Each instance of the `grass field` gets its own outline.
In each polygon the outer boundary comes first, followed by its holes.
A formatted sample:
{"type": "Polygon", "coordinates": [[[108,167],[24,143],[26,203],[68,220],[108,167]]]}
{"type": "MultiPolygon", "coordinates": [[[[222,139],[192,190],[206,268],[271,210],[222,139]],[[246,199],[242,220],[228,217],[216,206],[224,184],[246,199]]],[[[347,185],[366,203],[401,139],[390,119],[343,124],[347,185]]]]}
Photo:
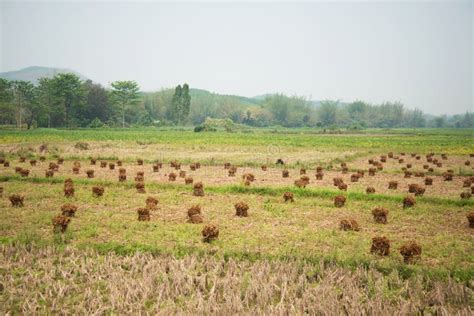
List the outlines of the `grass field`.
{"type": "Polygon", "coordinates": [[[85,313],[92,310],[88,304],[73,309],[74,300],[83,301],[86,296],[72,279],[81,277],[64,274],[58,279],[46,272],[46,266],[61,270],[78,266],[86,283],[98,291],[97,299],[106,313],[165,312],[232,313],[319,313],[324,306],[334,313],[413,313],[428,312],[470,314],[474,307],[474,229],[469,227],[467,215],[474,210],[474,200],[459,195],[472,191],[470,180],[474,174],[474,130],[375,130],[354,134],[319,134],[306,130],[294,131],[254,130],[244,133],[195,133],[191,131],[139,129],[135,130],[42,130],[28,132],[0,131],[0,150],[10,166],[0,165],[0,186],[4,189],[0,204],[0,242],[5,256],[1,269],[0,311],[26,313],[33,311],[52,312],[61,301],[68,307],[63,311],[85,313]],[[204,277],[214,280],[198,291],[189,283],[203,280],[181,280],[171,285],[162,280],[153,288],[155,280],[145,275],[137,277],[148,292],[121,299],[125,294],[111,278],[136,276],[134,264],[143,268],[143,261],[149,262],[155,274],[163,274],[158,266],[166,264],[174,267],[173,278],[180,280],[179,265],[183,275],[204,277]],[[34,274],[77,294],[78,298],[57,298],[51,293],[44,294],[44,299],[32,292],[41,291],[39,281],[14,291],[14,285],[30,281],[34,274]],[[77,210],[65,233],[54,233],[51,221],[65,203],[75,204],[77,210]],[[410,264],[405,263],[399,249],[410,240],[422,246],[422,254],[410,264]],[[387,257],[370,253],[374,236],[386,236],[390,241],[390,253],[387,257]],[[137,209],[145,206],[146,197],[155,197],[159,202],[148,221],[137,221],[137,209]],[[181,172],[204,184],[204,196],[193,196],[193,185],[184,183],[184,175],[171,182],[168,175],[181,172]],[[410,184],[416,184],[425,190],[412,208],[402,208],[410,184]],[[210,222],[219,228],[219,237],[210,243],[202,242],[201,229],[210,222]],[[369,159],[378,160],[389,152],[394,153],[373,176],[368,175],[369,159]],[[194,205],[201,205],[203,223],[193,224],[188,221],[187,210],[194,205]],[[371,212],[376,206],[388,209],[388,223],[380,224],[375,222],[371,212]],[[89,264],[97,262],[108,281],[98,285],[93,279],[89,264]],[[100,162],[113,163],[122,160],[128,179],[118,183],[118,166],[101,168],[100,162]],[[359,225],[359,231],[340,230],[342,219],[355,219],[359,225]],[[66,159],[52,177],[44,177],[49,164],[57,161],[59,157],[66,159]],[[138,172],[143,172],[146,193],[137,193],[134,178],[138,172]],[[236,217],[234,206],[238,202],[248,203],[248,217],[236,217]],[[64,197],[63,182],[71,177],[75,190],[74,197],[64,197]],[[24,195],[24,207],[12,207],[9,198],[13,194],[24,195]],[[332,185],[335,177],[340,177],[348,187],[346,192],[332,185]],[[302,189],[293,183],[306,174],[310,182],[302,189]],[[335,207],[334,198],[340,194],[348,199],[343,207],[335,207]],[[104,196],[92,196],[92,188],[98,185],[105,187],[104,196]],[[227,162],[238,168],[234,177],[230,176],[223,165],[227,162]],[[308,271],[322,271],[316,281],[308,281],[308,271]],[[283,202],[284,192],[293,192],[295,202],[283,202]],[[242,176],[250,172],[256,180],[245,184],[242,176]],[[255,276],[273,280],[266,285],[256,283],[255,276]],[[14,167],[30,170],[27,177],[20,176],[14,167]],[[110,269],[109,260],[128,269],[110,269]],[[362,169],[366,174],[353,182],[353,175],[362,169]],[[175,160],[182,163],[179,171],[168,164],[175,160]],[[315,179],[317,166],[323,170],[323,179],[315,179]],[[397,189],[388,189],[388,181],[398,181],[397,189]],[[440,165],[426,161],[430,152],[440,165]],[[89,259],[84,267],[78,261],[81,255],[89,259]],[[94,178],[88,179],[85,170],[94,170],[94,178]],[[157,161],[164,164],[155,172],[152,167],[157,161]],[[192,171],[191,164],[200,162],[202,167],[192,171]],[[319,294],[322,298],[319,307],[313,306],[319,294]],[[285,166],[274,164],[279,157],[284,160],[285,166]],[[72,172],[74,163],[80,166],[77,175],[72,172]],[[407,177],[403,169],[420,175],[407,177]],[[373,187],[376,193],[366,194],[366,187],[373,187]],[[215,267],[226,262],[231,264],[220,270],[215,267]],[[425,178],[432,178],[433,185],[425,185],[425,178]],[[288,278],[282,280],[281,271],[288,271],[288,278]],[[342,172],[341,163],[347,163],[347,173],[342,172]],[[289,170],[289,178],[283,178],[281,172],[289,170]],[[446,172],[452,175],[452,181],[445,181],[446,172]],[[351,279],[345,290],[342,279],[351,279]],[[406,287],[420,291],[406,294],[406,287]],[[96,165],[90,165],[90,158],[98,159],[96,165]],[[145,160],[143,165],[137,165],[137,158],[145,160]],[[31,158],[38,160],[35,166],[30,165],[31,158]],[[46,150],[39,152],[40,145],[46,145],[46,150]],[[434,168],[430,172],[424,165],[434,168]]]}

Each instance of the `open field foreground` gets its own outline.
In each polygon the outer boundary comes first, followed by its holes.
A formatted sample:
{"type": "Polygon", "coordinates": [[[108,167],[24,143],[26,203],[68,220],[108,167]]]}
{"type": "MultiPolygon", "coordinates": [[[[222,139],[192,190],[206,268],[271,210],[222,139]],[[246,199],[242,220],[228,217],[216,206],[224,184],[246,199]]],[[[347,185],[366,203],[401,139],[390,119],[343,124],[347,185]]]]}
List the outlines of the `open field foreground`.
{"type": "Polygon", "coordinates": [[[120,130],[39,130],[28,132],[0,131],[0,313],[52,313],[154,313],[333,314],[472,314],[474,307],[474,198],[474,132],[470,130],[372,131],[359,134],[312,134],[304,130],[294,133],[259,130],[246,133],[196,133],[185,131],[142,129],[120,130]]]}

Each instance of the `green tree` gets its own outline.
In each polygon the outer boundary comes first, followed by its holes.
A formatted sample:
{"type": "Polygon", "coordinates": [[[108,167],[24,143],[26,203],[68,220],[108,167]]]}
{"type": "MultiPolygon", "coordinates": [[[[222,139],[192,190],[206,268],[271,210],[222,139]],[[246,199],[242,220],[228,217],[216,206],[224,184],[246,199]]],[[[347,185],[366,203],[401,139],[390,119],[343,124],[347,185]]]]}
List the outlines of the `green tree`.
{"type": "Polygon", "coordinates": [[[108,93],[106,89],[99,84],[93,83],[90,79],[83,83],[86,94],[86,117],[89,123],[98,118],[101,122],[105,122],[111,118],[113,112],[110,106],[108,97],[108,93]]]}
{"type": "Polygon", "coordinates": [[[70,73],[63,73],[57,75],[53,78],[51,83],[53,91],[54,109],[53,108],[57,124],[69,126],[80,122],[84,119],[85,103],[85,92],[80,79],[77,75],[70,73]]]}
{"type": "Polygon", "coordinates": [[[184,123],[188,117],[190,110],[191,101],[191,97],[189,93],[189,86],[185,83],[183,86],[179,85],[175,88],[175,91],[172,100],[171,107],[169,110],[168,116],[171,121],[176,124],[180,123],[184,123]]]}
{"type": "Polygon", "coordinates": [[[15,118],[17,123],[17,127],[21,130],[23,121],[27,118],[27,126],[29,129],[36,113],[34,109],[36,106],[35,91],[35,87],[31,82],[25,81],[13,81],[11,86],[13,91],[13,100],[15,108],[15,118]]]}
{"type": "Polygon", "coordinates": [[[12,83],[5,79],[0,78],[0,122],[3,124],[10,124],[15,121],[13,101],[13,96],[12,83]]]}
{"type": "Polygon", "coordinates": [[[111,94],[113,103],[118,107],[121,113],[122,121],[122,127],[125,127],[126,120],[125,118],[127,109],[132,106],[137,104],[140,100],[139,85],[134,81],[116,81],[111,84],[112,88],[111,94]]]}
{"type": "Polygon", "coordinates": [[[336,101],[331,101],[327,100],[322,102],[318,110],[318,115],[320,123],[321,121],[322,126],[328,126],[336,124],[337,115],[338,107],[338,102],[336,101]]]}
{"type": "Polygon", "coordinates": [[[40,78],[38,82],[37,93],[38,101],[43,107],[45,113],[47,117],[47,126],[51,128],[51,115],[54,110],[55,92],[54,94],[53,80],[49,78],[40,78]]]}

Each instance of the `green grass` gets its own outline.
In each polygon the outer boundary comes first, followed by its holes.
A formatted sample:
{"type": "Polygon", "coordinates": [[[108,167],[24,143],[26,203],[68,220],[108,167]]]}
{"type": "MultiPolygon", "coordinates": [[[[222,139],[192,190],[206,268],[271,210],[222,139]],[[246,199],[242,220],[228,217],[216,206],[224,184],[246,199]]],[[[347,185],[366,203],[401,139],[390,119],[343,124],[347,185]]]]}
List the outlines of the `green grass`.
{"type": "Polygon", "coordinates": [[[307,130],[274,132],[270,129],[256,129],[246,133],[231,133],[221,132],[195,133],[189,130],[180,131],[160,129],[145,128],[141,129],[109,129],[93,130],[89,129],[79,130],[41,129],[26,131],[0,130],[0,140],[1,144],[18,143],[26,145],[31,143],[48,142],[106,141],[121,142],[135,142],[139,144],[160,144],[183,145],[223,145],[246,146],[276,146],[296,148],[318,148],[322,150],[346,150],[355,149],[359,151],[366,151],[370,150],[379,151],[386,149],[424,152],[444,152],[450,154],[467,154],[474,151],[474,130],[448,130],[444,129],[436,130],[431,129],[425,130],[372,130],[358,134],[314,134],[307,130]]]}

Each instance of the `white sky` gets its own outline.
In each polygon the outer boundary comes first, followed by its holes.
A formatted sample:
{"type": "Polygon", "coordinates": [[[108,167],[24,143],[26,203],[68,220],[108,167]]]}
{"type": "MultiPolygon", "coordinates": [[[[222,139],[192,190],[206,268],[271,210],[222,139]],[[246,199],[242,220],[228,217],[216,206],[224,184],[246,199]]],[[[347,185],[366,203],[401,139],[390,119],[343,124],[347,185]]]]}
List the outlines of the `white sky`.
{"type": "Polygon", "coordinates": [[[107,85],[114,80],[136,80],[144,90],[149,91],[188,82],[190,86],[220,93],[250,96],[275,92],[304,95],[313,99],[340,99],[344,101],[359,99],[371,102],[400,101],[410,108],[417,107],[431,114],[458,113],[474,110],[473,5],[471,1],[421,2],[343,2],[292,3],[205,3],[101,2],[38,2],[34,3],[1,1],[0,9],[0,71],[10,71],[34,65],[73,69],[96,81],[107,85]]]}

